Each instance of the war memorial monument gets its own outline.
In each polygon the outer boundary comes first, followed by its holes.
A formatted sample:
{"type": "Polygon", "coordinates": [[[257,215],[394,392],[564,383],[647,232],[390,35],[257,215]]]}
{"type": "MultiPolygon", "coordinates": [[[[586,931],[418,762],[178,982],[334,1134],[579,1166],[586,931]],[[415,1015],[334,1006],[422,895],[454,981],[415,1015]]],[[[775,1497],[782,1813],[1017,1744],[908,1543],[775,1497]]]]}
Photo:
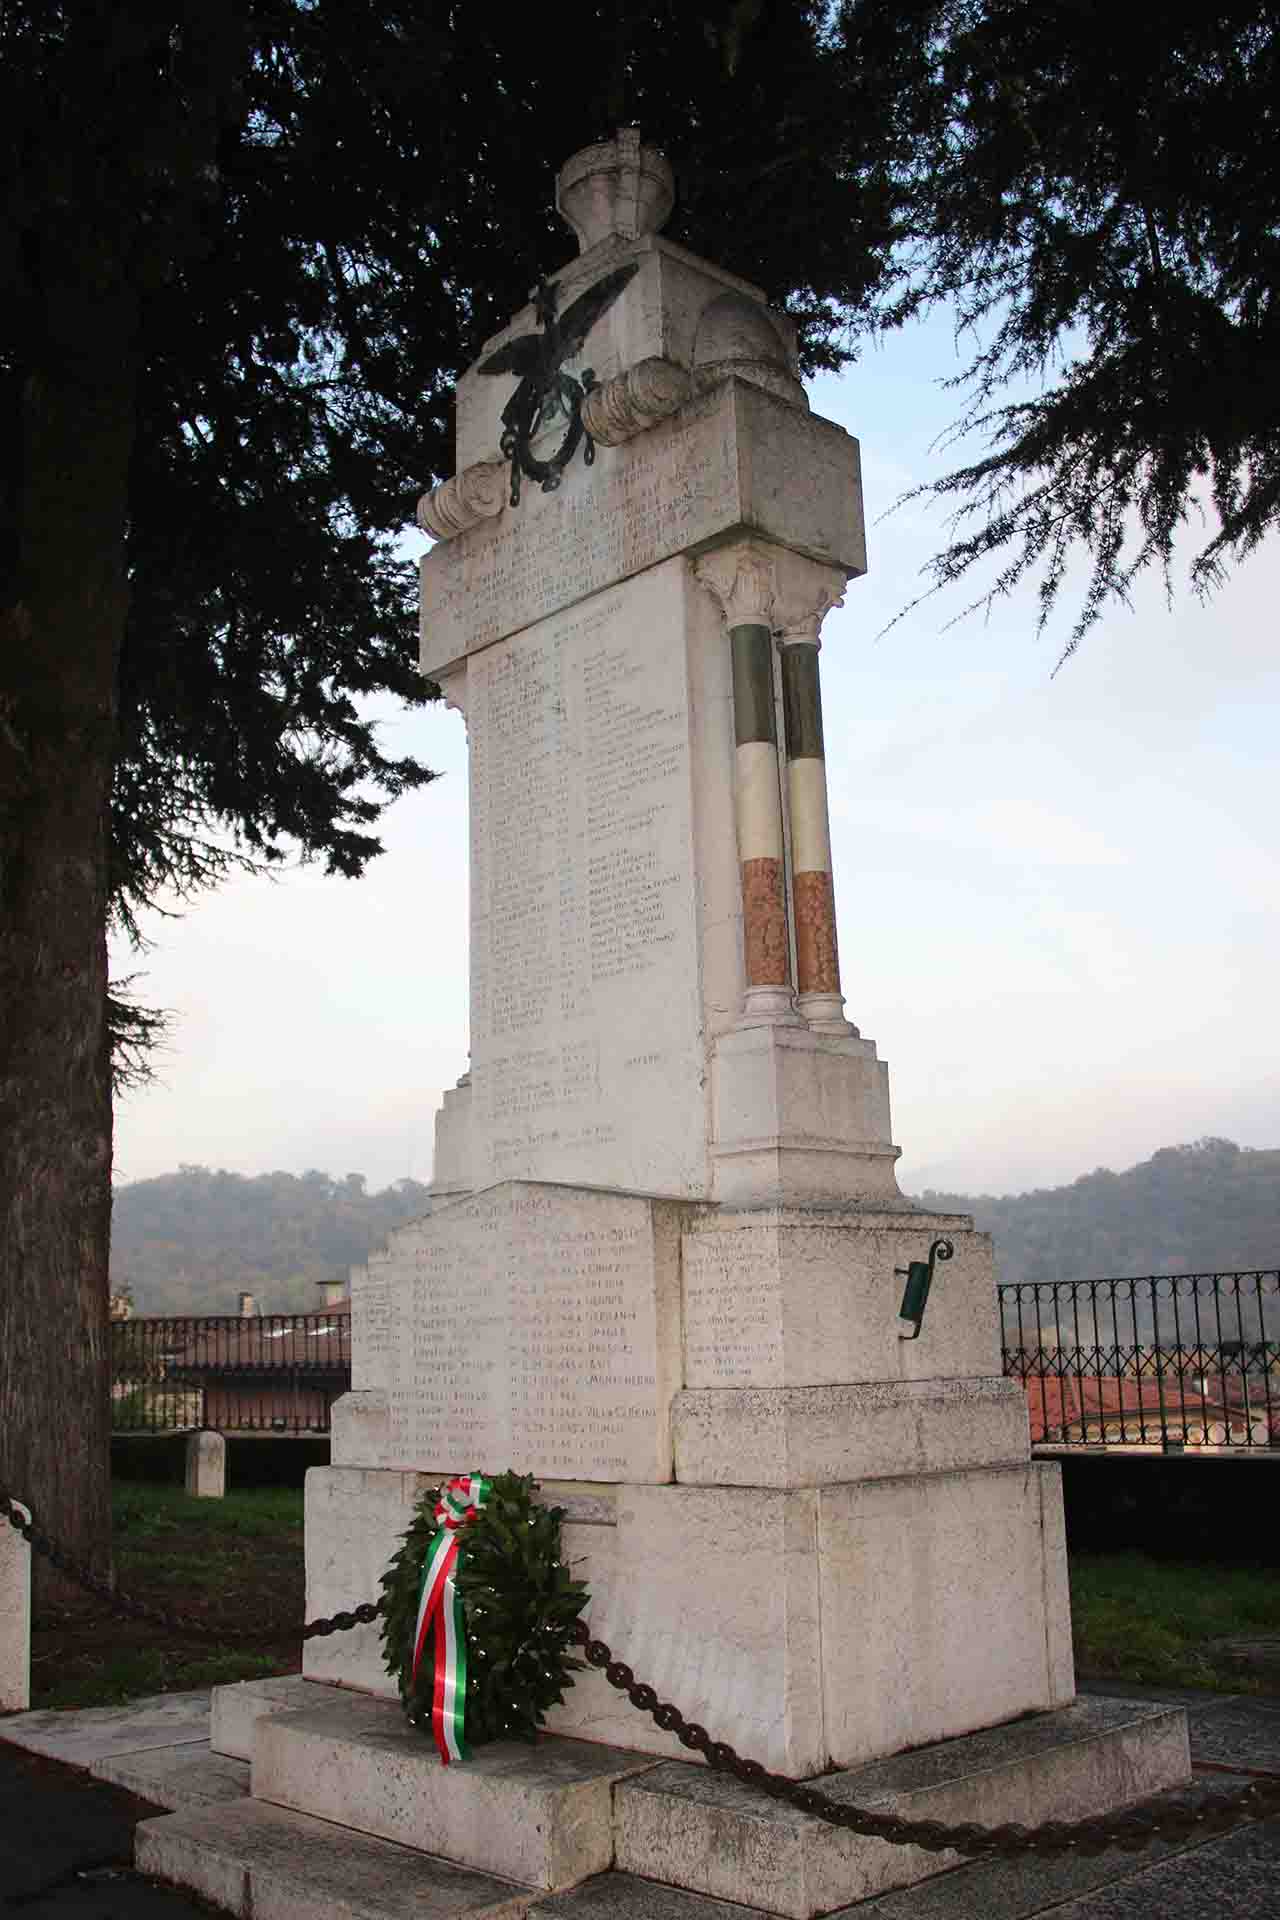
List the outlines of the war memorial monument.
{"type": "MultiPolygon", "coordinates": [[[[1184,1716],[1168,1707],[1075,1698],[1059,1469],[1030,1458],[1023,1390],[1002,1374],[991,1245],[966,1217],[923,1212],[898,1192],[886,1065],[845,1008],[832,883],[819,664],[823,619],[867,569],[857,441],[808,409],[789,322],[753,287],[662,237],[674,190],[666,162],[628,130],[563,167],[556,200],[580,247],[458,382],[456,474],[422,499],[421,667],[466,724],[470,770],[470,1069],[437,1114],[432,1208],[352,1275],[353,1391],[334,1408],[332,1465],[307,1477],[307,1618],[370,1599],[422,1492],[452,1474],[518,1469],[567,1510],[565,1550],[592,1590],[587,1622],[643,1680],[740,1753],[847,1797],[946,1820],[1066,1821],[1125,1804],[1189,1777],[1184,1716]],[[916,1311],[903,1319],[903,1273],[915,1263],[916,1311]]],[[[400,1713],[374,1624],[306,1643],[304,1677],[217,1690],[213,1746],[252,1760],[252,1799],[140,1828],[139,1861],[262,1918],[273,1885],[280,1913],[420,1913],[412,1874],[436,1873],[429,1911],[510,1912],[611,1868],[621,1913],[630,1875],[806,1920],[956,1862],[835,1830],[712,1772],[594,1670],[582,1674],[535,1749],[499,1742],[447,1771],[400,1713]],[[336,1835],[370,1890],[364,1904],[317,1889],[336,1835]]],[[[857,928],[878,910],[866,893],[843,903],[847,978],[856,978],[857,928]]],[[[430,862],[412,883],[430,914],[430,862]]]]}

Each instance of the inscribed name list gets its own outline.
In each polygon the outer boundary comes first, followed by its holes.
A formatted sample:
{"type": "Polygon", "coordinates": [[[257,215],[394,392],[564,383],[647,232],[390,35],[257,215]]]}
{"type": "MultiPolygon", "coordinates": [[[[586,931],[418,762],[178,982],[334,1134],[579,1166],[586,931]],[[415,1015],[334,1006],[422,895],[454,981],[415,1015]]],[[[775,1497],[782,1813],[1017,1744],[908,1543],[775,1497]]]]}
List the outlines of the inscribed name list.
{"type": "Polygon", "coordinates": [[[515,1177],[684,1196],[704,1194],[708,1176],[693,850],[684,567],[676,560],[588,601],[470,659],[466,690],[471,769],[471,1147],[476,1187],[515,1177]]]}
{"type": "Polygon", "coordinates": [[[659,1336],[659,1276],[651,1207],[642,1200],[592,1193],[569,1193],[511,1184],[455,1205],[395,1233],[388,1251],[362,1274],[354,1308],[361,1326],[360,1386],[385,1391],[389,1413],[389,1440],[380,1465],[428,1470],[514,1470],[552,1477],[642,1481],[666,1478],[669,1460],[667,1409],[675,1383],[676,1360],[662,1361],[659,1336]]]}

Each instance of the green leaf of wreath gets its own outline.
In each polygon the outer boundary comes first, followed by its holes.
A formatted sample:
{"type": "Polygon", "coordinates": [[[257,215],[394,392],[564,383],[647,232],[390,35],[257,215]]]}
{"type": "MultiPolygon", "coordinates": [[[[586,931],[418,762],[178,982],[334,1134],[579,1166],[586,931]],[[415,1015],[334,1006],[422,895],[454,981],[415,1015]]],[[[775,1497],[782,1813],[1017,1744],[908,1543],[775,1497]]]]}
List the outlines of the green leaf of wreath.
{"type": "MultiPolygon", "coordinates": [[[[469,1746],[504,1737],[533,1741],[550,1707],[561,1702],[583,1664],[569,1653],[574,1626],[589,1597],[585,1583],[572,1577],[562,1558],[561,1529],[565,1509],[536,1502],[535,1478],[508,1472],[493,1478],[487,1502],[462,1530],[457,1584],[467,1619],[467,1691],[464,1732],[469,1746]]],[[[420,1664],[416,1684],[411,1680],[410,1664],[423,1566],[438,1526],[433,1513],[440,1493],[431,1489],[418,1501],[408,1530],[381,1581],[384,1597],[382,1632],[384,1664],[397,1681],[406,1712],[429,1736],[433,1667],[429,1648],[420,1664]]]]}

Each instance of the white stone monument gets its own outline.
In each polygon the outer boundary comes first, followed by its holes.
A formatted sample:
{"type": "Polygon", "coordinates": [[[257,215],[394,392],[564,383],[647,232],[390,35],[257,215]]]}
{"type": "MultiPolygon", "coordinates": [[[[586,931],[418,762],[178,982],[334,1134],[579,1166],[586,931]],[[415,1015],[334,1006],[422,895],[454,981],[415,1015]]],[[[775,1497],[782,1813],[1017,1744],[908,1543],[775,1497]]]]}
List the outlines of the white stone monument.
{"type": "MultiPolygon", "coordinates": [[[[582,409],[595,460],[575,454],[550,490],[524,479],[517,507],[500,441],[517,374],[486,375],[483,363],[540,328],[536,310],[523,310],[457,387],[458,474],[423,500],[419,519],[438,541],[422,562],[422,666],[468,725],[471,811],[471,1070],[438,1114],[434,1207],[353,1275],[353,1394],[336,1409],[332,1467],[311,1476],[308,1498],[309,1614],[373,1590],[420,1489],[452,1471],[533,1471],[576,1517],[570,1546],[589,1565],[592,1626],[662,1693],[745,1752],[791,1772],[857,1763],[1073,1698],[1058,1470],[1030,1462],[1022,1390],[1002,1378],[990,1242],[962,1218],[921,1213],[897,1192],[885,1064],[845,1016],[838,968],[818,678],[821,621],[866,566],[857,442],[807,409],[789,323],[752,287],[660,237],[672,196],[666,163],[626,132],[563,169],[558,202],[583,251],[556,279],[558,313],[618,268],[635,269],[564,371],[596,378],[582,409]],[[902,1269],[944,1231],[956,1245],[914,1341],[897,1318],[902,1269]]],[[[559,1728],[662,1752],[679,1749],[593,1675],[575,1687],[559,1728]]],[[[306,1672],[392,1694],[372,1629],[308,1644],[306,1672]]]]}
{"type": "MultiPolygon", "coordinates": [[[[968,1218],[922,1212],[897,1192],[885,1065],[843,1010],[831,875],[818,670],[821,622],[866,567],[857,441],[807,409],[789,323],[751,286],[661,237],[673,194],[667,163],[626,131],[563,168],[557,201],[582,250],[458,383],[456,475],[422,500],[422,668],[466,719],[471,797],[471,1069],[439,1111],[432,1212],[398,1232],[352,1279],[353,1391],[334,1408],[332,1465],[307,1476],[308,1618],[373,1596],[419,1494],[451,1473],[531,1471],[568,1511],[567,1551],[591,1586],[590,1625],[645,1682],[742,1754],[797,1775],[858,1766],[1035,1714],[1039,1759],[1014,1743],[976,1796],[946,1787],[944,1818],[1086,1814],[1186,1775],[1186,1734],[1089,1723],[1090,1761],[1079,1757],[1059,1469],[1030,1460],[1023,1390],[1002,1375],[991,1245],[968,1218]],[[516,506],[503,442],[521,365],[608,275],[615,294],[566,357],[595,457],[573,445],[572,397],[529,443],[516,506]],[[944,1234],[953,1244],[916,1339],[898,1317],[904,1269],[944,1234]],[[1045,1744],[1070,1755],[1070,1792],[1042,1764],[1045,1744]]],[[[368,1755],[404,1751],[391,1730],[338,1742],[332,1709],[269,1723],[254,1749],[254,1795],[404,1841],[403,1793],[368,1755]]],[[[687,1760],[685,1749],[589,1671],[550,1722],[554,1732],[687,1760]]],[[[306,1643],[304,1674],[393,1700],[375,1625],[306,1643]]],[[[489,1789],[507,1761],[479,1760],[442,1785],[421,1741],[416,1805],[489,1789]]],[[[483,1818],[409,1842],[502,1873],[483,1818]]],[[[827,1905],[949,1862],[897,1859],[824,1886],[827,1905]]],[[[665,1801],[648,1775],[627,1816],[641,1863],[665,1801]]],[[[751,1903],[714,1850],[682,1883],[751,1903]]],[[[247,1710],[239,1692],[220,1709],[227,1727],[247,1710]]],[[[248,1752],[246,1731],[214,1737],[248,1752]]]]}

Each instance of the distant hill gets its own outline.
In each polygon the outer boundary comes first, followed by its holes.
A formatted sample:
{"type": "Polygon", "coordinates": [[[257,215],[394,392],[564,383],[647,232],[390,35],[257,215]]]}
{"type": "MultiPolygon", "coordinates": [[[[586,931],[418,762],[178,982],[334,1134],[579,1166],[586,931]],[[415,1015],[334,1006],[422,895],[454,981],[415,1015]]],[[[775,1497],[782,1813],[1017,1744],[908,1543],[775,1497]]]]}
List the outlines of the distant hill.
{"type": "Polygon", "coordinates": [[[316,1282],[342,1278],[395,1228],[427,1211],[428,1188],[408,1178],[371,1195],[363,1174],[351,1173],[338,1181],[315,1169],[298,1176],[279,1171],[251,1177],[187,1164],[174,1173],[117,1187],[113,1206],[111,1270],[112,1291],[130,1290],[136,1314],[235,1314],[240,1292],[253,1293],[259,1312],[318,1311],[321,1299],[316,1282]]]}
{"type": "MultiPolygon", "coordinates": [[[[409,1179],[372,1194],[358,1172],[336,1180],[325,1173],[241,1175],[184,1165],[177,1172],[116,1189],[111,1272],[113,1290],[129,1288],[138,1314],[235,1313],[240,1291],[253,1293],[260,1312],[312,1310],[320,1303],[315,1282],[343,1277],[397,1226],[426,1212],[428,1189],[409,1179]]],[[[1058,1280],[1280,1265],[1280,1150],[1242,1150],[1228,1140],[1204,1139],[1190,1145],[1162,1148],[1148,1160],[1119,1174],[1102,1168],[1062,1187],[1009,1196],[925,1192],[912,1197],[939,1209],[972,1213],[979,1227],[994,1233],[1001,1280],[1058,1280]]]]}
{"type": "Polygon", "coordinates": [[[1049,1281],[1280,1266],[1280,1150],[1243,1150],[1227,1139],[1205,1138],[1192,1144],[1161,1148],[1149,1159],[1119,1174],[1101,1167],[1065,1186],[1009,1196],[967,1195],[929,1190],[914,1197],[929,1206],[972,1213],[979,1228],[993,1233],[1001,1281],[1049,1281]]]}

